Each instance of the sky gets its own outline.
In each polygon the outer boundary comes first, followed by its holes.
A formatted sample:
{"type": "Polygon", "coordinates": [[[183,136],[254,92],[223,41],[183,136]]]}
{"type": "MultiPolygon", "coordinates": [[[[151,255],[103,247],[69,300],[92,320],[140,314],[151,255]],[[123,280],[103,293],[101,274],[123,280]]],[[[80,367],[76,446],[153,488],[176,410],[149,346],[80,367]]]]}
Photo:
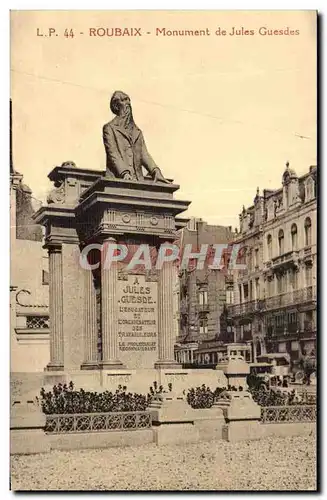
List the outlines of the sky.
{"type": "Polygon", "coordinates": [[[135,121],[143,131],[148,150],[166,177],[171,178],[181,186],[175,197],[192,201],[186,216],[200,217],[212,224],[237,226],[242,205],[251,206],[258,186],[261,190],[279,188],[287,160],[300,176],[316,163],[316,21],[315,11],[35,11],[12,11],[11,16],[11,95],[13,103],[13,156],[15,169],[24,175],[24,182],[30,186],[36,199],[44,200],[52,186],[46,175],[57,165],[69,160],[74,161],[78,167],[105,170],[105,153],[102,141],[102,125],[113,118],[109,108],[110,98],[114,90],[123,90],[131,96],[135,121]],[[141,28],[142,36],[125,37],[89,36],[90,28],[141,28]],[[156,36],[156,28],[171,30],[210,30],[210,36],[156,36]],[[299,30],[299,35],[259,35],[259,27],[271,30],[299,30]],[[254,35],[228,35],[233,29],[254,30],[254,35]],[[75,37],[64,37],[65,29],[73,31],[75,37]],[[219,27],[227,31],[225,36],[215,34],[219,27]],[[38,36],[48,34],[50,28],[57,30],[53,36],[38,36]]]}

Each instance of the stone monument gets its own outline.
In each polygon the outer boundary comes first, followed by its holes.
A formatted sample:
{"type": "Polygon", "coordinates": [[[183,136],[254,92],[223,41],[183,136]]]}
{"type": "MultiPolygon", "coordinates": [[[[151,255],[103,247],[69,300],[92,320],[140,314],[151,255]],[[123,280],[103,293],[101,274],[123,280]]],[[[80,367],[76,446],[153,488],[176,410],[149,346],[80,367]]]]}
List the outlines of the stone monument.
{"type": "MultiPolygon", "coordinates": [[[[171,382],[180,390],[187,387],[187,379],[195,379],[174,360],[174,347],[176,331],[174,324],[174,288],[177,270],[173,261],[165,262],[162,267],[139,265],[129,271],[128,264],[133,254],[148,249],[152,263],[162,248],[176,241],[177,231],[186,225],[187,220],[178,216],[189,207],[190,201],[175,200],[174,194],[180,187],[165,178],[147,150],[142,132],[135,124],[129,97],[121,91],[114,93],[110,101],[111,111],[117,116],[103,127],[103,138],[106,155],[106,172],[78,168],[72,160],[54,168],[48,176],[55,186],[48,198],[48,204],[40,208],[34,217],[36,222],[45,226],[45,245],[49,253],[50,283],[50,362],[45,370],[46,384],[72,380],[77,387],[106,387],[117,388],[118,384],[127,385],[129,390],[147,392],[154,380],[165,385],[171,382]],[[106,267],[106,255],[114,246],[117,250],[123,246],[128,249],[125,261],[113,262],[106,267]],[[82,253],[89,265],[87,269],[81,265],[82,253]]],[[[217,387],[219,372],[212,372],[212,386],[217,387]]]]}

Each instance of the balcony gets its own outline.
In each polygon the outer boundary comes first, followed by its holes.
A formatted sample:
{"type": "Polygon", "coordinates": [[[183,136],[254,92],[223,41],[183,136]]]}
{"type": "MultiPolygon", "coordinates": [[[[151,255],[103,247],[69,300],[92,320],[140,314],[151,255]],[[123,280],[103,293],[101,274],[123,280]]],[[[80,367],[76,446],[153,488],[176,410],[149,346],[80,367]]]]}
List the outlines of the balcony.
{"type": "Polygon", "coordinates": [[[248,301],[241,304],[232,305],[228,307],[228,312],[230,317],[245,315],[272,310],[294,305],[304,305],[316,302],[316,288],[312,286],[302,289],[288,292],[264,299],[248,301]]]}
{"type": "Polygon", "coordinates": [[[299,326],[295,324],[286,324],[286,326],[277,327],[273,326],[267,328],[267,335],[266,337],[268,342],[272,342],[277,340],[280,341],[309,340],[312,340],[316,338],[316,330],[307,331],[301,330],[299,326]]]}
{"type": "Polygon", "coordinates": [[[292,251],[285,253],[277,257],[272,258],[271,265],[271,269],[283,268],[296,267],[297,267],[298,258],[299,252],[297,251],[292,251]]]}
{"type": "Polygon", "coordinates": [[[306,264],[312,263],[313,258],[312,251],[312,247],[310,246],[308,246],[304,248],[303,253],[303,259],[306,264]]]}
{"type": "Polygon", "coordinates": [[[292,291],[264,299],[264,309],[269,310],[281,308],[286,306],[304,304],[316,301],[316,287],[308,287],[298,290],[292,291]]]}
{"type": "Polygon", "coordinates": [[[228,312],[230,316],[234,316],[250,314],[257,312],[262,310],[264,301],[260,300],[251,300],[253,301],[248,301],[241,304],[233,305],[228,307],[228,312]]]}
{"type": "Polygon", "coordinates": [[[312,254],[312,247],[310,246],[308,246],[304,248],[303,252],[305,257],[311,256],[312,254]]]}

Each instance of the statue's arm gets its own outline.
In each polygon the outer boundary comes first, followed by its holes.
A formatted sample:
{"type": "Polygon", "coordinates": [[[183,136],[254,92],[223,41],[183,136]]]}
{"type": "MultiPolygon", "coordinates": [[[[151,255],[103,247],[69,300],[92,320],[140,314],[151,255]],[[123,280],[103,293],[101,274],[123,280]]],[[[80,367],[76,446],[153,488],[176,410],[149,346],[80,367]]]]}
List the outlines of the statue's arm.
{"type": "Polygon", "coordinates": [[[142,142],[142,164],[145,168],[151,175],[153,179],[155,182],[160,181],[158,182],[170,183],[164,177],[160,169],[156,164],[151,156],[148,151],[144,140],[143,133],[141,138],[142,142]]]}
{"type": "Polygon", "coordinates": [[[152,174],[152,173],[155,169],[159,168],[154,161],[152,157],[149,153],[146,146],[144,138],[142,133],[141,139],[142,145],[142,154],[141,161],[142,159],[142,164],[149,173],[152,174]]]}
{"type": "Polygon", "coordinates": [[[122,178],[125,173],[129,173],[129,170],[125,164],[122,160],[119,154],[117,149],[116,142],[112,128],[108,124],[103,126],[103,141],[107,157],[107,158],[114,169],[117,176],[122,178]]]}

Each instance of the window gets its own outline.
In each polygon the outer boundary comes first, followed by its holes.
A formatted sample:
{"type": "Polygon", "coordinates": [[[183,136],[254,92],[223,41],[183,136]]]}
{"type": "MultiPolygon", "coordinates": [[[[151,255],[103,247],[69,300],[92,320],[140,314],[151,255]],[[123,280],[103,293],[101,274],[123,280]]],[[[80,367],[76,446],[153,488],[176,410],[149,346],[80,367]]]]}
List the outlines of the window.
{"type": "Polygon", "coordinates": [[[280,274],[277,278],[277,293],[280,294],[283,292],[283,279],[281,275],[280,274]]]}
{"type": "Polygon", "coordinates": [[[272,297],[274,294],[274,280],[272,279],[268,279],[267,284],[267,295],[268,297],[272,297]]]}
{"type": "Polygon", "coordinates": [[[312,244],[311,240],[312,236],[311,231],[311,220],[308,216],[305,220],[304,229],[305,227],[305,246],[309,246],[312,244]]]}
{"type": "Polygon", "coordinates": [[[271,260],[272,256],[272,236],[269,234],[267,237],[267,244],[268,256],[268,260],[271,260]]]}
{"type": "Polygon", "coordinates": [[[260,298],[260,287],[259,278],[256,278],[255,281],[255,296],[256,300],[259,300],[260,298]]]}
{"type": "Polygon", "coordinates": [[[313,316],[312,311],[307,311],[306,313],[305,311],[304,322],[304,331],[312,331],[313,329],[313,316]]]}
{"type": "Polygon", "coordinates": [[[284,253],[284,233],[282,229],[281,229],[278,234],[278,239],[279,251],[279,255],[283,255],[284,253]]]}
{"type": "Polygon", "coordinates": [[[248,284],[244,284],[243,287],[244,297],[244,301],[248,300],[249,293],[249,289],[248,284]]]}
{"type": "Polygon", "coordinates": [[[207,305],[208,303],[208,295],[207,290],[199,290],[198,296],[199,300],[199,304],[202,305],[207,305]]]}
{"type": "Polygon", "coordinates": [[[252,331],[252,323],[246,323],[248,324],[243,325],[243,332],[246,333],[251,333],[252,331]]]}
{"type": "Polygon", "coordinates": [[[269,316],[264,319],[267,331],[268,336],[269,335],[273,335],[272,334],[274,330],[274,323],[273,316],[269,316]]]}
{"type": "Polygon", "coordinates": [[[250,250],[252,249],[248,250],[248,267],[249,271],[252,271],[253,267],[252,250],[250,250]]]}
{"type": "Polygon", "coordinates": [[[298,273],[294,268],[291,272],[290,270],[290,279],[293,290],[297,290],[298,286],[298,273]]]}
{"type": "Polygon", "coordinates": [[[312,266],[310,265],[306,265],[305,268],[305,278],[306,286],[312,286],[312,266]]]}
{"type": "Polygon", "coordinates": [[[259,249],[255,249],[255,267],[258,267],[259,265],[259,249]]]}
{"type": "Polygon", "coordinates": [[[298,240],[297,229],[297,225],[295,224],[293,224],[291,228],[291,234],[292,250],[297,250],[298,246],[298,240]]]}
{"type": "Polygon", "coordinates": [[[286,347],[286,343],[284,342],[279,342],[278,347],[278,352],[281,353],[285,353],[287,352],[286,347]]]}
{"type": "Polygon", "coordinates": [[[227,285],[226,288],[226,303],[229,304],[233,304],[234,302],[234,290],[232,285],[227,285]]]}
{"type": "Polygon", "coordinates": [[[208,321],[206,317],[201,317],[199,320],[199,326],[200,334],[204,334],[208,333],[208,321]]]}
{"type": "Polygon", "coordinates": [[[291,344],[291,350],[294,351],[298,351],[299,349],[299,342],[297,341],[292,341],[291,344]]]}
{"type": "Polygon", "coordinates": [[[284,325],[284,314],[277,314],[275,317],[275,323],[276,327],[283,327],[284,325]]]}
{"type": "Polygon", "coordinates": [[[296,324],[297,320],[297,317],[296,312],[292,312],[288,313],[288,319],[287,317],[288,323],[289,324],[296,324]]]}

